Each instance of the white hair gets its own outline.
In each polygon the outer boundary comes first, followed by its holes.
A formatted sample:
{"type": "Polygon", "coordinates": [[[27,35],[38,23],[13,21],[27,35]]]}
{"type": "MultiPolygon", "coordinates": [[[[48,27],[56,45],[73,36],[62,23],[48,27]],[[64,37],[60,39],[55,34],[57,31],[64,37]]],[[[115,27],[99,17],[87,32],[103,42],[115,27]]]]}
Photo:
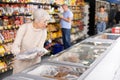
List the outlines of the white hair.
{"type": "Polygon", "coordinates": [[[36,21],[45,20],[49,20],[50,18],[50,16],[48,12],[43,9],[36,9],[35,11],[34,9],[33,15],[33,19],[36,21]]]}

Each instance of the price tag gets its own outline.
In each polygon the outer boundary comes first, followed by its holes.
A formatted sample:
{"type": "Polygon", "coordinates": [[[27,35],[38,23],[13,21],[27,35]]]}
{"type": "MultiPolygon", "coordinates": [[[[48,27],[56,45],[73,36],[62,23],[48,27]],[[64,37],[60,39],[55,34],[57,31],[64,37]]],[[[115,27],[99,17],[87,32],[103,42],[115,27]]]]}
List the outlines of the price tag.
{"type": "Polygon", "coordinates": [[[10,52],[7,53],[10,54],[10,52]]]}
{"type": "Polygon", "coordinates": [[[10,69],[13,69],[11,66],[10,69]]]}
{"type": "Polygon", "coordinates": [[[5,54],[0,55],[3,57],[4,55],[5,54]]]}
{"type": "Polygon", "coordinates": [[[7,68],[4,70],[7,71],[7,68]]]}
{"type": "Polygon", "coordinates": [[[0,40],[1,45],[2,44],[2,40],[0,40]]]}
{"type": "Polygon", "coordinates": [[[6,16],[8,16],[8,13],[6,13],[6,16]]]}
{"type": "Polygon", "coordinates": [[[7,29],[7,27],[3,27],[6,29],[7,29]]]}
{"type": "Polygon", "coordinates": [[[6,43],[6,40],[4,40],[4,43],[6,43]]]}
{"type": "Polygon", "coordinates": [[[6,71],[4,70],[3,68],[1,71],[2,73],[6,71]]]}

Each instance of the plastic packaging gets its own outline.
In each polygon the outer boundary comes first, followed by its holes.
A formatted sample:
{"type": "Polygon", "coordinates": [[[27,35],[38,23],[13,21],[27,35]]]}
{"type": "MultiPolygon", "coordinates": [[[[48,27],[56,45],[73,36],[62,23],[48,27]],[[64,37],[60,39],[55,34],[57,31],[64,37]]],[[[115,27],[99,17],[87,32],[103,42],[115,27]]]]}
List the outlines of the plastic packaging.
{"type": "Polygon", "coordinates": [[[16,54],[16,59],[23,60],[32,59],[36,57],[38,55],[43,54],[41,55],[46,54],[49,52],[44,48],[39,48],[38,47],[28,50],[24,51],[26,52],[20,53],[17,55],[16,54]]]}

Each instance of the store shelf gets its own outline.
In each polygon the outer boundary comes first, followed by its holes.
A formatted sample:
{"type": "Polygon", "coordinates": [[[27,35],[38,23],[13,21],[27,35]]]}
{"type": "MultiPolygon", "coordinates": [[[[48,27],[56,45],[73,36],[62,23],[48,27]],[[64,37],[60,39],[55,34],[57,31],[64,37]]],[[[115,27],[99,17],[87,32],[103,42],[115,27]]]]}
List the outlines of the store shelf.
{"type": "Polygon", "coordinates": [[[1,14],[0,17],[4,17],[5,16],[9,17],[16,16],[31,16],[31,14],[10,14],[12,15],[6,14],[1,14]]]}
{"type": "Polygon", "coordinates": [[[77,31],[75,32],[70,33],[73,34],[77,34],[82,31],[77,31]]]}
{"type": "Polygon", "coordinates": [[[58,15],[58,13],[48,13],[51,15],[58,15]]]}
{"type": "Polygon", "coordinates": [[[83,18],[79,18],[77,19],[73,19],[73,21],[83,20],[81,19],[83,18]]]}
{"type": "Polygon", "coordinates": [[[71,7],[83,7],[83,5],[70,5],[72,6],[68,6],[71,7]]]}
{"type": "Polygon", "coordinates": [[[3,2],[1,1],[0,3],[3,4],[34,4],[36,3],[28,2],[3,2]]]}
{"type": "Polygon", "coordinates": [[[0,70],[0,74],[1,74],[13,69],[13,67],[11,66],[9,66],[0,70]]]}
{"type": "Polygon", "coordinates": [[[43,3],[31,2],[3,2],[1,1],[0,3],[3,4],[27,4],[40,5],[50,5],[52,4],[43,3]]]}
{"type": "Polygon", "coordinates": [[[4,57],[4,56],[12,54],[11,52],[5,52],[4,54],[0,54],[0,57],[4,57]]]}
{"type": "Polygon", "coordinates": [[[7,40],[3,40],[5,41],[0,40],[0,44],[4,44],[9,43],[14,41],[14,39],[9,39],[7,40]]]}
{"type": "Polygon", "coordinates": [[[18,29],[19,27],[20,26],[15,26],[7,27],[9,26],[3,27],[5,26],[0,26],[0,30],[7,30],[18,29]]]}
{"type": "Polygon", "coordinates": [[[47,24],[52,24],[61,23],[58,21],[56,22],[50,22],[47,24]]]}
{"type": "Polygon", "coordinates": [[[79,25],[72,25],[72,28],[78,28],[79,25]]]}
{"type": "Polygon", "coordinates": [[[81,13],[83,12],[76,10],[78,11],[71,11],[74,13],[81,13]]]}

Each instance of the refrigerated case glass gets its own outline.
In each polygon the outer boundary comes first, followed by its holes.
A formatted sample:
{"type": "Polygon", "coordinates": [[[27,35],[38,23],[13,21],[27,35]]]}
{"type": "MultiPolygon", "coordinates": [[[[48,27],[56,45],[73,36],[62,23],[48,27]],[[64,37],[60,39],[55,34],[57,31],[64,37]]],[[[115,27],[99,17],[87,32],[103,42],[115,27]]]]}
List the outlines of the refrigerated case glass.
{"type": "Polygon", "coordinates": [[[119,38],[120,36],[120,34],[107,33],[103,33],[105,34],[102,34],[94,36],[95,39],[106,39],[115,40],[119,38]]]}
{"type": "MultiPolygon", "coordinates": [[[[102,39],[88,38],[90,39],[87,39],[81,42],[81,44],[85,44],[93,46],[97,46],[98,48],[98,46],[105,47],[109,47],[115,40],[102,39]]],[[[97,36],[96,35],[96,37],[97,37],[97,36]]]]}
{"type": "Polygon", "coordinates": [[[1,80],[54,80],[49,78],[44,77],[40,77],[28,74],[24,73],[19,73],[12,75],[1,80]]]}
{"type": "Polygon", "coordinates": [[[49,62],[59,62],[57,63],[62,62],[60,63],[64,62],[65,63],[70,62],[72,65],[72,63],[81,64],[86,66],[90,66],[96,59],[97,58],[103,53],[110,47],[113,41],[110,42],[108,41],[105,42],[102,40],[95,41],[94,39],[89,39],[91,40],[86,40],[82,42],[77,44],[74,46],[73,46],[69,49],[63,52],[58,55],[52,56],[49,60],[48,58],[49,62]],[[90,44],[92,43],[93,45],[90,44]]]}

